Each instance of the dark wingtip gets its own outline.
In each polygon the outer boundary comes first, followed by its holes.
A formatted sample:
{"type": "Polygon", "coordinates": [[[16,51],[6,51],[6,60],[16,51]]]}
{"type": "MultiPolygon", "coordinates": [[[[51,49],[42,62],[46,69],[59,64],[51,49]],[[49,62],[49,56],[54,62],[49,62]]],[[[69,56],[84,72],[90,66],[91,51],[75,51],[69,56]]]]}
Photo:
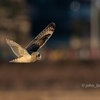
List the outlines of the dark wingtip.
{"type": "Polygon", "coordinates": [[[49,26],[55,27],[55,23],[53,22],[49,24],[51,25],[49,26]]]}
{"type": "Polygon", "coordinates": [[[49,23],[55,26],[55,23],[53,22],[51,23],[49,23]]]}
{"type": "Polygon", "coordinates": [[[52,30],[54,30],[56,25],[55,24],[54,22],[53,22],[49,24],[49,28],[50,26],[52,30]]]}

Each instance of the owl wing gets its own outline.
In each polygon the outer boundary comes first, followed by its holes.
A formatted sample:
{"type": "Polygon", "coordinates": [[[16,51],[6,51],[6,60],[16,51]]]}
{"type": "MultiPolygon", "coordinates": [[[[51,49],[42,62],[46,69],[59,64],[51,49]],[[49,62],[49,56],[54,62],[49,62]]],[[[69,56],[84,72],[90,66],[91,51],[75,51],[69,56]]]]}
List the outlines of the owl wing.
{"type": "Polygon", "coordinates": [[[11,49],[17,57],[26,56],[27,56],[28,58],[29,54],[26,49],[25,49],[18,44],[12,40],[8,39],[6,39],[7,44],[9,45],[11,49]]]}
{"type": "Polygon", "coordinates": [[[41,48],[47,41],[51,36],[53,33],[55,29],[55,23],[53,22],[49,24],[41,33],[36,36],[34,40],[33,40],[27,45],[26,50],[30,53],[34,52],[41,48]]]}

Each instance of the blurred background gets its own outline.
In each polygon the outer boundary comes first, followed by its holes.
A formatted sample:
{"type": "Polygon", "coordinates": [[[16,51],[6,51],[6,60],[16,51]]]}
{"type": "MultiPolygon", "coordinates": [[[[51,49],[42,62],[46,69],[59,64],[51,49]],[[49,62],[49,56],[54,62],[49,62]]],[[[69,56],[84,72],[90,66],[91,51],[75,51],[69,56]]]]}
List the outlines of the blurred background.
{"type": "Polygon", "coordinates": [[[58,100],[82,100],[86,99],[91,100],[95,100],[93,99],[99,100],[100,86],[100,39],[99,41],[100,35],[100,0],[0,0],[0,100],[58,100]],[[56,26],[55,32],[46,44],[38,51],[43,55],[42,60],[34,63],[26,64],[14,64],[8,62],[16,57],[9,47],[6,42],[6,38],[12,39],[24,47],[26,47],[28,43],[46,27],[50,22],[55,22],[56,26]]]}

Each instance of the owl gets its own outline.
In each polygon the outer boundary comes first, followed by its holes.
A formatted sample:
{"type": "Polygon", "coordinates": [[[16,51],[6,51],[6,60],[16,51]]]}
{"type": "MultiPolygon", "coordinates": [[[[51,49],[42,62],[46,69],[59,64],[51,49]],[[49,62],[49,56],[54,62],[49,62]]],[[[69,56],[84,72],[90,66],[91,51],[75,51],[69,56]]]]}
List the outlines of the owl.
{"type": "Polygon", "coordinates": [[[19,63],[29,63],[37,61],[41,59],[42,57],[42,55],[38,51],[47,41],[52,35],[55,29],[55,23],[53,22],[51,23],[41,32],[28,44],[25,48],[20,45],[12,40],[10,39],[6,39],[7,44],[9,45],[11,49],[17,57],[17,58],[10,61],[10,62],[19,63]]]}

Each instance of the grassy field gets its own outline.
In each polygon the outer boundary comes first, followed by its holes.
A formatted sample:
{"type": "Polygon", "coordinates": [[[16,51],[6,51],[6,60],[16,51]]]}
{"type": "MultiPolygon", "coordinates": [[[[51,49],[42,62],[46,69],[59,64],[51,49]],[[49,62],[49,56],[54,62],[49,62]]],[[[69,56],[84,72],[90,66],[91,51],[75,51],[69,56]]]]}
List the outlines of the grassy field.
{"type": "Polygon", "coordinates": [[[92,91],[94,90],[90,91],[79,91],[81,90],[77,91],[76,90],[72,91],[68,91],[54,90],[49,90],[51,91],[47,90],[43,91],[42,90],[40,91],[4,91],[0,92],[0,100],[100,100],[100,91],[92,91]]]}
{"type": "MultiPolygon", "coordinates": [[[[80,85],[85,84],[100,84],[100,66],[99,68],[100,62],[98,61],[60,61],[62,62],[58,61],[60,62],[39,62],[28,64],[14,64],[4,63],[0,65],[0,90],[22,90],[47,89],[61,89],[65,90],[69,89],[69,90],[73,89],[77,90],[78,89],[85,89],[80,85]]],[[[93,87],[89,88],[87,89],[92,89],[93,87]]]]}
{"type": "Polygon", "coordinates": [[[28,64],[17,64],[1,63],[0,66],[0,100],[100,100],[100,63],[99,59],[98,61],[92,60],[94,61],[90,61],[66,60],[68,61],[49,62],[39,62],[28,64]],[[95,86],[98,84],[98,87],[95,86]]]}
{"type": "MultiPolygon", "coordinates": [[[[43,89],[60,89],[64,90],[71,89],[84,89],[82,86],[82,84],[100,84],[100,66],[99,68],[100,62],[98,61],[63,61],[59,62],[38,62],[30,64],[17,64],[1,63],[0,68],[0,90],[29,90],[34,89],[32,90],[43,89]]],[[[87,89],[93,89],[91,88],[93,87],[89,88],[87,89]]]]}

